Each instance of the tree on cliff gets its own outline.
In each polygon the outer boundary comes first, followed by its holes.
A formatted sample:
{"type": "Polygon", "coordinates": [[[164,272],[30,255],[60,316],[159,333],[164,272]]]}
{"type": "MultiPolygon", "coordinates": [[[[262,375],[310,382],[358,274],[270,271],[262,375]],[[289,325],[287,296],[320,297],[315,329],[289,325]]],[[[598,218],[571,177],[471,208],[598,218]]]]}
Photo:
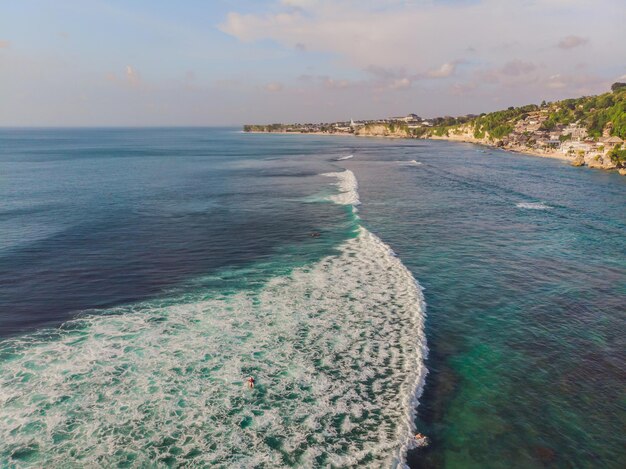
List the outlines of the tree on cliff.
{"type": "Polygon", "coordinates": [[[616,146],[609,154],[611,161],[617,166],[615,167],[621,168],[626,167],[626,149],[621,149],[616,146]]]}
{"type": "Polygon", "coordinates": [[[616,92],[620,90],[626,89],[626,83],[616,82],[611,87],[612,92],[616,92]]]}

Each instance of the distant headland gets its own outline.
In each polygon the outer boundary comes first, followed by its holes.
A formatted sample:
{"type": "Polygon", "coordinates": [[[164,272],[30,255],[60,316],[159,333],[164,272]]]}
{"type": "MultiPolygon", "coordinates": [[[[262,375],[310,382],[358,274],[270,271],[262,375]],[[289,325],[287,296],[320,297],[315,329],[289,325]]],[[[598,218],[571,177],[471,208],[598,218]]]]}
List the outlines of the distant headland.
{"type": "Polygon", "coordinates": [[[614,83],[608,93],[553,102],[543,102],[539,105],[534,104],[488,113],[455,117],[448,116],[425,119],[415,114],[400,117],[327,123],[244,125],[244,132],[316,134],[401,138],[441,139],[475,143],[542,157],[558,158],[570,161],[572,165],[618,171],[622,176],[626,174],[626,83],[614,83]]]}

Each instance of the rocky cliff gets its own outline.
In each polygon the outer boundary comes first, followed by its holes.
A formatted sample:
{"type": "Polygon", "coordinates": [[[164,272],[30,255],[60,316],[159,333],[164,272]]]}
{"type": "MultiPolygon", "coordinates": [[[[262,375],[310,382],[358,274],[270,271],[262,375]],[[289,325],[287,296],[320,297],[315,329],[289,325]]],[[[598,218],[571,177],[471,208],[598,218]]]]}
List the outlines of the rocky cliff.
{"type": "Polygon", "coordinates": [[[355,129],[354,134],[358,136],[382,137],[401,138],[410,138],[413,136],[407,126],[403,125],[383,124],[370,124],[359,128],[355,129]]]}

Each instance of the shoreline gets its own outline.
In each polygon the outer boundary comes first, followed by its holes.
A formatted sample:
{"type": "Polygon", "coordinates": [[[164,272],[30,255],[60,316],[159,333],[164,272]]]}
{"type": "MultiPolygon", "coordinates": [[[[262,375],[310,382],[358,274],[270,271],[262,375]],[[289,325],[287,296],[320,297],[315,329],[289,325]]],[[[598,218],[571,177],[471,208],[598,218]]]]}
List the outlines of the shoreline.
{"type": "Polygon", "coordinates": [[[520,154],[542,158],[556,159],[571,163],[576,158],[571,158],[566,155],[558,153],[547,153],[536,150],[529,150],[517,147],[511,148],[500,147],[481,141],[475,141],[468,139],[435,136],[425,137],[410,137],[395,135],[365,135],[345,133],[315,132],[290,132],[278,131],[274,132],[258,131],[244,131],[244,133],[255,134],[269,134],[292,135],[311,135],[322,136],[374,138],[400,139],[411,140],[427,140],[450,141],[461,143],[467,143],[493,149],[500,150],[512,153],[520,154]]]}
{"type": "Polygon", "coordinates": [[[306,135],[327,136],[381,138],[394,139],[417,140],[440,140],[471,144],[485,147],[490,149],[503,151],[523,155],[541,158],[546,158],[563,161],[574,167],[584,166],[590,169],[597,169],[610,172],[614,172],[622,176],[626,176],[626,168],[609,167],[591,162],[586,162],[583,164],[575,164],[576,157],[557,152],[544,152],[540,150],[516,146],[503,147],[480,140],[461,136],[436,136],[432,135],[425,137],[414,137],[396,134],[386,134],[375,133],[370,134],[329,132],[303,132],[267,131],[249,130],[242,133],[267,134],[296,135],[306,135]]]}
{"type": "Polygon", "coordinates": [[[481,141],[462,138],[431,136],[422,139],[427,140],[436,140],[453,141],[463,143],[468,143],[483,146],[492,149],[496,149],[509,152],[544,158],[556,159],[572,163],[576,159],[574,158],[558,152],[543,152],[538,150],[522,148],[523,147],[501,147],[481,141]]]}

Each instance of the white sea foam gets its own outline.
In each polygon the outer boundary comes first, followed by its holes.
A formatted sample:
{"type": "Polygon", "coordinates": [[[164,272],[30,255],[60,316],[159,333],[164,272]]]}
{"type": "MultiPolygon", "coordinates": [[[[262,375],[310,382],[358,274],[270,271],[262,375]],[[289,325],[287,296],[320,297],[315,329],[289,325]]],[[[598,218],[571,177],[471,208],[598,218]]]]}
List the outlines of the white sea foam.
{"type": "MultiPolygon", "coordinates": [[[[334,466],[402,466],[407,449],[414,446],[414,414],[426,372],[423,362],[427,352],[424,330],[424,301],[420,286],[388,246],[367,230],[359,228],[358,235],[344,243],[337,254],[269,281],[262,289],[231,293],[205,292],[160,302],[149,302],[68,322],[59,330],[0,341],[0,459],[10,466],[82,467],[178,465],[233,467],[334,466]],[[248,375],[255,375],[258,386],[252,392],[243,383],[248,375]]],[[[345,197],[336,199],[337,203],[359,200],[353,173],[345,172],[337,176],[345,197]]]]}
{"type": "Polygon", "coordinates": [[[358,189],[358,182],[353,172],[349,170],[346,170],[341,172],[325,173],[322,175],[329,177],[333,177],[338,179],[337,185],[339,190],[339,194],[334,195],[328,198],[334,202],[341,205],[349,205],[356,206],[360,204],[358,189]]]}
{"type": "Polygon", "coordinates": [[[541,202],[522,202],[516,204],[516,207],[524,209],[539,210],[548,210],[554,208],[541,202]]]}
{"type": "Polygon", "coordinates": [[[335,160],[337,161],[341,161],[350,159],[354,157],[354,155],[352,154],[349,155],[340,157],[335,160]]]}

